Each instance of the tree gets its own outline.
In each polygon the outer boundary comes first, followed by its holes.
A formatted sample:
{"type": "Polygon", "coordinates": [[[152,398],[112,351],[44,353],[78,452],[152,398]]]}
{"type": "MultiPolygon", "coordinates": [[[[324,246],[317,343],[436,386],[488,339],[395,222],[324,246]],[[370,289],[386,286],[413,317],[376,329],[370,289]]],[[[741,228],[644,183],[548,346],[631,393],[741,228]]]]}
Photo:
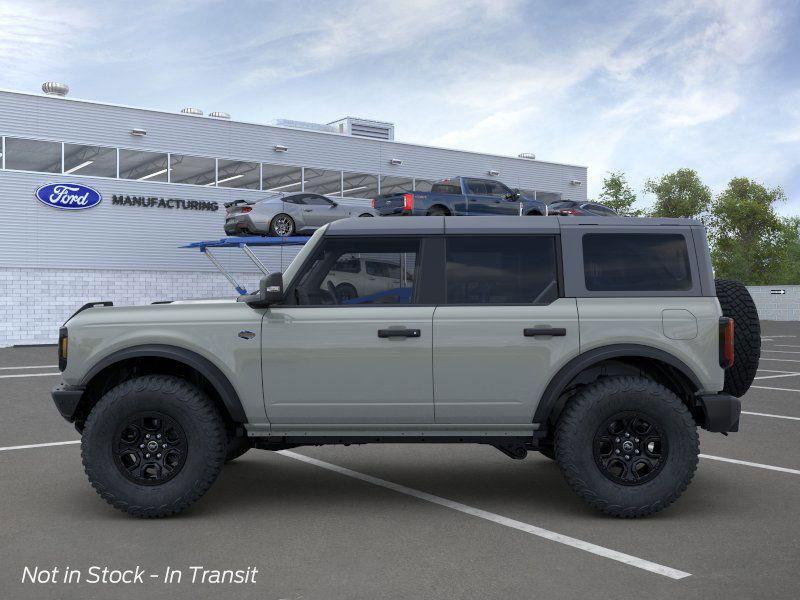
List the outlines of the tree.
{"type": "Polygon", "coordinates": [[[656,180],[650,179],[645,182],[644,191],[656,195],[656,201],[649,215],[655,217],[695,218],[702,217],[707,211],[712,200],[712,195],[710,189],[702,183],[696,171],[686,168],[682,168],[672,173],[667,174],[656,180]]]}
{"type": "Polygon", "coordinates": [[[733,178],[723,192],[718,195],[711,208],[712,240],[713,244],[712,257],[716,277],[738,279],[748,285],[763,285],[783,283],[789,280],[797,281],[797,265],[790,264],[790,257],[798,254],[798,238],[797,221],[793,219],[782,219],[776,213],[773,205],[786,199],[781,187],[770,189],[747,178],[733,178]]]}
{"type": "Polygon", "coordinates": [[[643,212],[642,210],[634,208],[633,205],[636,201],[636,197],[628,183],[623,172],[608,172],[608,176],[604,179],[602,192],[599,197],[599,201],[623,216],[642,216],[643,212]]]}

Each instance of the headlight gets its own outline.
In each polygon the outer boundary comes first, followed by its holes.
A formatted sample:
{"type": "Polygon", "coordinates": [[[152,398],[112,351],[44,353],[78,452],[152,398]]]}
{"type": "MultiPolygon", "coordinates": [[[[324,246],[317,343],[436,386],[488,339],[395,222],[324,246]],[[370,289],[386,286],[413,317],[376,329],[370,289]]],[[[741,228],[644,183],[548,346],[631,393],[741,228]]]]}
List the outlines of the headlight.
{"type": "Polygon", "coordinates": [[[63,372],[67,366],[68,344],[68,337],[67,328],[63,327],[59,329],[58,352],[58,369],[63,372]]]}

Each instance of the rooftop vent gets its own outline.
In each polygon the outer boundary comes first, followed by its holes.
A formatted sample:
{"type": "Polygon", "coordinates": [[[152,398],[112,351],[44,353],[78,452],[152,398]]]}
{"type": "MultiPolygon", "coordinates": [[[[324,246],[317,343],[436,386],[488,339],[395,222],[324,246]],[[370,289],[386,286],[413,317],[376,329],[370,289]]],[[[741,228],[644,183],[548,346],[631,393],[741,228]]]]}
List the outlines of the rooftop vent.
{"type": "Polygon", "coordinates": [[[218,111],[215,111],[208,114],[209,117],[220,119],[230,119],[231,117],[230,113],[218,111]]]}
{"type": "Polygon", "coordinates": [[[200,109],[192,107],[188,107],[181,109],[181,113],[190,115],[201,116],[203,115],[203,111],[200,109]]]}
{"type": "Polygon", "coordinates": [[[42,89],[45,94],[64,97],[69,93],[69,86],[66,84],[54,82],[46,82],[42,84],[42,89]]]}
{"type": "Polygon", "coordinates": [[[383,122],[351,117],[346,117],[328,124],[335,127],[337,132],[351,136],[393,141],[394,139],[394,124],[387,122],[383,122]]]}
{"type": "Polygon", "coordinates": [[[531,160],[535,160],[536,158],[535,154],[527,152],[525,152],[518,154],[519,158],[531,160]]]}
{"type": "Polygon", "coordinates": [[[314,131],[329,133],[336,133],[336,128],[330,125],[310,122],[285,119],[276,119],[269,122],[269,125],[314,131]]]}

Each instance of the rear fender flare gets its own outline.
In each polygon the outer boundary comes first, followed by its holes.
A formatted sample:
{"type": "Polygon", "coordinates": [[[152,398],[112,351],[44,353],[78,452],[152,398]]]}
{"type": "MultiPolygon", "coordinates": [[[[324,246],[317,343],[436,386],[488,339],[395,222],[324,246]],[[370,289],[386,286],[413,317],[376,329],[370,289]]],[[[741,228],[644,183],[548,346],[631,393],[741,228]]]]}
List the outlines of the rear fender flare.
{"type": "Polygon", "coordinates": [[[583,371],[603,361],[615,358],[646,358],[658,360],[674,368],[687,378],[696,391],[702,388],[701,382],[686,363],[666,351],[648,346],[635,344],[618,344],[593,349],[574,357],[553,376],[541,397],[536,409],[533,420],[534,423],[546,424],[561,395],[569,383],[583,371]]]}

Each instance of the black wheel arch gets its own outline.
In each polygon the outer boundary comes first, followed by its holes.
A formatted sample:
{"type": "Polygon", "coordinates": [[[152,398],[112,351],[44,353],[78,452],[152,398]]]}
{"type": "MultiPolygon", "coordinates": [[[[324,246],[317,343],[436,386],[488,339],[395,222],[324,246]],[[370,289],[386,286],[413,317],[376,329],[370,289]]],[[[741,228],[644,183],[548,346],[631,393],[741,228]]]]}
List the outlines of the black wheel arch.
{"type": "Polygon", "coordinates": [[[97,361],[81,380],[80,386],[85,390],[78,411],[77,424],[82,421],[102,394],[110,387],[130,377],[126,376],[140,368],[145,373],[159,372],[165,374],[176,374],[194,379],[196,383],[205,388],[229,423],[247,423],[247,418],[238,394],[229,380],[221,370],[208,359],[193,351],[181,347],[162,344],[148,344],[129,347],[112,353],[97,361]]]}
{"type": "Polygon", "coordinates": [[[542,425],[548,430],[552,427],[566,401],[565,394],[573,387],[582,383],[581,376],[588,373],[596,374],[601,369],[612,367],[611,376],[627,369],[643,372],[670,388],[683,400],[694,415],[698,409],[692,399],[694,394],[702,388],[700,380],[686,363],[668,352],[649,346],[637,344],[616,344],[589,350],[573,358],[560,369],[551,379],[540,399],[532,421],[542,425]]]}

